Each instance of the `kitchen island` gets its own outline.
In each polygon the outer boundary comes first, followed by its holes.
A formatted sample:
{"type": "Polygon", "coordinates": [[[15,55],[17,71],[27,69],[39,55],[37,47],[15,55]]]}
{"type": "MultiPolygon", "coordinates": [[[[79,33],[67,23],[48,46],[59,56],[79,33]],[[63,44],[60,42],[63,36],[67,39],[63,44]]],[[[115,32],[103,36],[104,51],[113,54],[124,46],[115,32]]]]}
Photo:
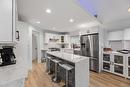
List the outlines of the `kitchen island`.
{"type": "Polygon", "coordinates": [[[62,61],[66,63],[67,62],[72,64],[73,66],[74,64],[74,74],[75,72],[74,77],[75,77],[74,82],[74,86],[77,87],[89,87],[89,58],[87,57],[76,55],[69,53],[62,52],[56,51],[52,52],[47,52],[48,56],[52,56],[58,59],[64,60],[62,61]]]}

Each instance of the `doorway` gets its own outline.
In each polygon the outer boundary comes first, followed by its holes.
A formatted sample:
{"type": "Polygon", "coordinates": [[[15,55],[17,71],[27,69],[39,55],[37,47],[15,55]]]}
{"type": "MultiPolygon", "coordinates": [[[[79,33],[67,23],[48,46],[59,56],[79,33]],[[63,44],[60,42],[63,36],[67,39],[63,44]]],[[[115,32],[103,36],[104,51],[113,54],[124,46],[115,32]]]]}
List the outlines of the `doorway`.
{"type": "Polygon", "coordinates": [[[34,31],[33,30],[32,37],[32,61],[36,63],[38,63],[38,33],[34,31]]]}

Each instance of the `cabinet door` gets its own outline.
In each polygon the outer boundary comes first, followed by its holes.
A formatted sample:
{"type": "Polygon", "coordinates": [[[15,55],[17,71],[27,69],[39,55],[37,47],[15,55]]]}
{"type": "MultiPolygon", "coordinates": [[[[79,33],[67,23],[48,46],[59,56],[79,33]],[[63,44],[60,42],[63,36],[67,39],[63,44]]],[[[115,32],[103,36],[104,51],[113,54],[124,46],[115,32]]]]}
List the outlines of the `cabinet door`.
{"type": "Polygon", "coordinates": [[[116,31],[112,32],[109,32],[108,36],[108,40],[112,41],[115,40],[113,41],[118,40],[123,40],[123,31],[116,31]]]}
{"type": "Polygon", "coordinates": [[[130,68],[130,57],[128,57],[128,65],[130,68]]]}
{"type": "Polygon", "coordinates": [[[119,64],[123,64],[123,56],[118,55],[114,55],[114,63],[119,64]]]}
{"type": "Polygon", "coordinates": [[[110,54],[103,54],[103,61],[107,61],[110,62],[110,54]]]}
{"type": "Polygon", "coordinates": [[[0,42],[12,42],[13,40],[13,33],[12,35],[13,31],[13,20],[12,22],[13,18],[13,10],[12,5],[13,7],[13,1],[11,0],[0,0],[0,42]]]}
{"type": "Polygon", "coordinates": [[[109,71],[110,71],[110,63],[106,62],[103,62],[103,69],[109,71]]]}
{"type": "Polygon", "coordinates": [[[130,79],[130,66],[128,69],[128,76],[130,79]]]}
{"type": "Polygon", "coordinates": [[[120,55],[114,55],[114,73],[121,74],[123,75],[124,73],[124,56],[120,55]]]}
{"type": "Polygon", "coordinates": [[[111,57],[110,59],[111,55],[109,54],[103,54],[103,70],[110,71],[111,71],[111,57]]]}
{"type": "Polygon", "coordinates": [[[129,29],[125,29],[124,32],[124,40],[130,40],[130,32],[129,34],[130,30],[130,27],[129,29]]]}

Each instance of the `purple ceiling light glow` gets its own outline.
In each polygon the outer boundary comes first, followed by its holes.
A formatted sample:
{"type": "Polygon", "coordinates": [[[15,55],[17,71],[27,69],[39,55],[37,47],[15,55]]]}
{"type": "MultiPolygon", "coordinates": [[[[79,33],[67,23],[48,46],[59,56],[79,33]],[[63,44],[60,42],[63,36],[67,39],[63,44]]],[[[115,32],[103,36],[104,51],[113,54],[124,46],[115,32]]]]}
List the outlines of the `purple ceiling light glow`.
{"type": "Polygon", "coordinates": [[[87,11],[91,13],[89,14],[96,15],[97,15],[97,13],[94,7],[92,2],[90,1],[92,0],[78,0],[79,4],[87,11]]]}

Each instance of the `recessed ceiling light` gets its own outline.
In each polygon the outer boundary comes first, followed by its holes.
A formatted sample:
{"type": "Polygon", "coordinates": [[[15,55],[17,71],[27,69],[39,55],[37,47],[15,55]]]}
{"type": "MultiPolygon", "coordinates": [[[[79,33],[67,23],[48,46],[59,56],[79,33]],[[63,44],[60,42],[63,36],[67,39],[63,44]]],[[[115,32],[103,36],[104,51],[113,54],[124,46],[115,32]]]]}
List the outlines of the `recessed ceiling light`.
{"type": "Polygon", "coordinates": [[[47,8],[49,9],[46,9],[46,13],[50,13],[49,14],[52,12],[51,9],[47,8]]]}
{"type": "Polygon", "coordinates": [[[69,22],[74,22],[74,19],[70,19],[69,22]]]}
{"type": "Polygon", "coordinates": [[[128,12],[130,12],[130,6],[128,9],[128,12]]]}
{"type": "Polygon", "coordinates": [[[37,21],[39,22],[35,22],[38,24],[40,24],[40,21],[37,21]]]}

